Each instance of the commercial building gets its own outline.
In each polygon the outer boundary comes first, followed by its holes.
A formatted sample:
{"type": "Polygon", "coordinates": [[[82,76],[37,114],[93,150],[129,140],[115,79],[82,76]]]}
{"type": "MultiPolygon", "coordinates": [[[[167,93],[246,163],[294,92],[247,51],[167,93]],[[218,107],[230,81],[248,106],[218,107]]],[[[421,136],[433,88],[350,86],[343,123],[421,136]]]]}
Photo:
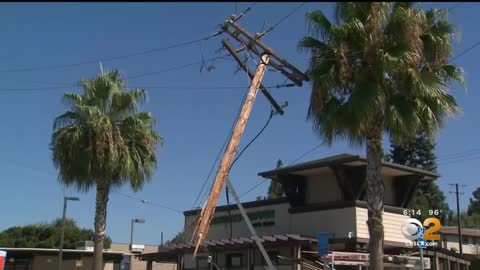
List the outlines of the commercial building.
{"type": "MultiPolygon", "coordinates": [[[[156,252],[161,251],[162,247],[155,245],[134,245],[132,250],[130,248],[130,244],[124,243],[112,243],[110,249],[111,251],[120,252],[123,254],[123,259],[120,263],[120,270],[143,270],[147,268],[148,262],[139,260],[137,256],[142,254],[156,252]],[[130,258],[133,265],[130,269],[130,258]]],[[[170,262],[162,263],[152,262],[148,269],[157,270],[176,270],[176,263],[170,262]]]]}
{"type": "MultiPolygon", "coordinates": [[[[462,250],[463,254],[469,255],[476,256],[480,255],[480,229],[464,228],[461,229],[462,241],[462,250]]],[[[441,241],[440,246],[444,248],[449,250],[453,250],[457,252],[460,250],[459,245],[458,228],[451,226],[444,226],[440,231],[441,237],[441,241]]]]}
{"type": "MultiPolygon", "coordinates": [[[[0,247],[0,249],[7,252],[4,270],[49,270],[58,269],[58,263],[59,249],[35,248],[6,248],[0,247]]],[[[162,248],[155,245],[135,245],[133,250],[130,250],[130,245],[121,243],[112,243],[110,248],[103,251],[104,261],[104,270],[143,270],[147,268],[148,262],[138,260],[135,256],[145,253],[158,252],[162,248]],[[130,269],[130,258],[133,258],[132,262],[133,264],[130,269]]],[[[77,249],[63,249],[63,256],[62,270],[91,270],[93,261],[93,241],[85,241],[78,244],[77,249]]],[[[176,263],[157,263],[153,262],[148,266],[153,270],[176,270],[176,263]]]]}
{"type": "MultiPolygon", "coordinates": [[[[36,248],[6,248],[0,247],[0,250],[6,251],[7,255],[5,263],[4,270],[49,270],[58,269],[58,261],[59,251],[58,249],[36,248]]],[[[93,250],[67,249],[63,249],[63,263],[62,268],[66,270],[91,270],[93,261],[93,250]]],[[[123,252],[108,251],[104,251],[103,257],[104,259],[104,270],[120,270],[120,263],[123,257],[123,252]]]]}
{"type": "MultiPolygon", "coordinates": [[[[248,215],[277,269],[284,270],[298,270],[302,268],[315,267],[322,269],[321,260],[327,261],[336,256],[335,269],[357,269],[368,264],[367,246],[369,239],[367,223],[366,184],[365,174],[366,159],[359,156],[345,154],[259,173],[259,175],[272,181],[280,181],[285,194],[285,198],[274,200],[263,200],[243,203],[248,215]],[[321,258],[317,255],[318,249],[317,238],[319,234],[328,235],[328,248],[332,253],[327,257],[321,258]]],[[[196,258],[193,255],[194,246],[190,244],[179,244],[155,253],[145,254],[138,257],[148,262],[159,261],[172,261],[178,263],[178,270],[205,269],[209,267],[207,260],[209,255],[213,260],[213,265],[219,269],[251,270],[264,269],[265,262],[254,242],[248,229],[240,214],[236,205],[217,207],[205,242],[196,258]]],[[[386,258],[386,269],[399,267],[399,260],[413,268],[419,266],[418,258],[403,257],[399,255],[418,252],[402,234],[402,226],[409,216],[405,215],[404,210],[410,202],[420,181],[433,180],[440,176],[436,173],[383,161],[381,172],[384,180],[385,194],[384,200],[385,204],[383,217],[385,254],[392,255],[386,258]]],[[[468,269],[470,263],[466,258],[448,252],[445,248],[438,247],[426,254],[425,260],[427,268],[441,270],[468,269]],[[445,260],[444,264],[439,262],[445,260]]],[[[190,239],[195,229],[196,219],[200,210],[184,211],[186,239],[190,239]]]]}

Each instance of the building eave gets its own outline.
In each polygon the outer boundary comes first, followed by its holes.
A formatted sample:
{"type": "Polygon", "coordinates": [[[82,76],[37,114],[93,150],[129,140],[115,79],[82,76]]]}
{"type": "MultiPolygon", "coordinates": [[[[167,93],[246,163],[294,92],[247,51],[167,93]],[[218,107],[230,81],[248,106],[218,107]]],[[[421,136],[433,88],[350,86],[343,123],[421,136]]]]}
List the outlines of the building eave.
{"type": "MultiPolygon", "coordinates": [[[[347,163],[358,161],[364,163],[365,166],[367,159],[358,155],[346,154],[338,155],[316,160],[307,162],[285,167],[263,172],[257,174],[265,178],[271,178],[276,175],[292,173],[310,169],[319,168],[325,167],[333,165],[341,165],[347,163]]],[[[435,172],[425,170],[411,167],[394,163],[382,161],[382,166],[385,167],[405,172],[413,174],[421,175],[425,178],[434,179],[439,178],[441,175],[435,172]]]]}

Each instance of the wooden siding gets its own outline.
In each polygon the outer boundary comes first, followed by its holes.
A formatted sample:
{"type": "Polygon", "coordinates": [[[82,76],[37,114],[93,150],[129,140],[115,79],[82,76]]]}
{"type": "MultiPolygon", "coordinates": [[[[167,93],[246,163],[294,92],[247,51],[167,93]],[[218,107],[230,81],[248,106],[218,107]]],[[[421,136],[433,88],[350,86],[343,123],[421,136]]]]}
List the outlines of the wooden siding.
{"type": "Polygon", "coordinates": [[[333,172],[329,171],[321,174],[322,175],[310,176],[308,177],[306,183],[306,204],[314,204],[318,203],[327,202],[338,201],[343,199],[342,193],[337,183],[333,172]]]}
{"type": "Polygon", "coordinates": [[[393,177],[388,177],[384,176],[385,188],[384,199],[384,203],[387,205],[397,205],[395,195],[394,185],[393,184],[395,180],[394,181],[393,177]]]}
{"type": "MultiPolygon", "coordinates": [[[[384,240],[389,241],[401,243],[408,243],[410,240],[405,239],[401,232],[401,227],[403,223],[408,217],[400,214],[396,214],[392,213],[384,212],[383,216],[384,230],[384,240]]],[[[369,235],[367,223],[368,216],[367,209],[365,208],[356,207],[356,236],[360,238],[369,238],[369,235]]]]}

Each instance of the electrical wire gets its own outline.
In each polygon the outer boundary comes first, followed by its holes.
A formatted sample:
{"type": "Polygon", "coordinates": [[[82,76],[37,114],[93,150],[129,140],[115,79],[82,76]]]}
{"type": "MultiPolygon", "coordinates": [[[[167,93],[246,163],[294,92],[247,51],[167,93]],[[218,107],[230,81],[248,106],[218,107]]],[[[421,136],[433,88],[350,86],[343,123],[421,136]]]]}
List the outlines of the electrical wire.
{"type": "Polygon", "coordinates": [[[240,114],[242,106],[243,101],[239,106],[238,110],[231,127],[225,140],[217,155],[215,160],[211,167],[207,176],[198,195],[197,196],[194,203],[191,209],[195,209],[204,189],[205,189],[206,186],[214,169],[216,164],[225,148],[232,135],[233,130],[236,122],[240,114]]]}
{"type": "Polygon", "coordinates": [[[123,55],[87,61],[70,64],[60,65],[55,65],[35,67],[26,68],[6,69],[0,70],[0,73],[27,72],[42,70],[54,70],[74,67],[93,64],[97,64],[100,62],[106,62],[139,56],[144,55],[150,54],[171,49],[181,47],[192,44],[200,42],[220,35],[223,31],[217,31],[207,36],[189,41],[175,44],[164,47],[147,50],[123,55]]]}
{"type": "MultiPolygon", "coordinates": [[[[254,137],[239,153],[232,163],[229,170],[229,172],[235,163],[241,156],[244,152],[244,151],[248,149],[248,148],[264,131],[268,126],[270,122],[274,115],[274,111],[272,110],[271,109],[270,115],[267,121],[260,131],[254,137]]],[[[249,192],[257,187],[257,185],[250,190],[245,193],[242,194],[238,197],[240,198],[245,195],[249,192]]],[[[226,191],[228,192],[228,188],[226,191]]]]}
{"type": "Polygon", "coordinates": [[[438,159],[450,159],[448,158],[459,156],[472,154],[480,152],[480,149],[476,148],[477,149],[472,149],[460,152],[437,156],[438,159]]]}
{"type": "Polygon", "coordinates": [[[451,11],[464,4],[466,2],[460,2],[451,7],[446,10],[451,11]]]}
{"type": "Polygon", "coordinates": [[[118,191],[111,191],[111,193],[117,194],[130,199],[133,200],[138,201],[144,204],[155,206],[161,208],[167,209],[173,211],[177,213],[183,214],[183,212],[179,210],[165,205],[152,202],[151,202],[147,200],[138,198],[118,191]]]}
{"type": "Polygon", "coordinates": [[[480,153],[479,151],[469,151],[471,152],[459,153],[455,155],[454,154],[449,156],[450,157],[444,158],[439,158],[437,159],[441,162],[446,162],[455,160],[460,159],[467,158],[473,156],[479,155],[480,153]]]}
{"type": "Polygon", "coordinates": [[[480,41],[478,42],[477,42],[470,47],[459,54],[451,58],[448,62],[449,63],[459,58],[475,48],[480,45],[480,41]]]}
{"type": "Polygon", "coordinates": [[[254,186],[245,192],[240,195],[239,198],[241,198],[257,188],[262,185],[268,182],[267,179],[262,179],[262,182],[259,183],[254,186]]]}
{"type": "MultiPolygon", "coordinates": [[[[459,162],[468,161],[479,159],[480,159],[480,156],[476,156],[480,153],[480,149],[473,149],[462,152],[449,154],[443,156],[448,158],[439,158],[439,160],[443,160],[445,162],[440,162],[436,165],[445,165],[454,164],[459,162]]],[[[322,146],[322,144],[321,144],[314,147],[303,154],[297,158],[287,165],[288,166],[292,165],[293,164],[307,155],[311,153],[315,150],[322,146]]],[[[267,182],[267,179],[262,179],[263,181],[255,185],[239,196],[240,198],[244,196],[257,188],[267,182]]]]}
{"type": "MultiPolygon", "coordinates": [[[[320,144],[309,150],[291,162],[286,166],[289,166],[293,164],[299,160],[312,152],[322,146],[322,144],[320,144]]],[[[267,179],[262,179],[262,182],[259,183],[255,185],[249,189],[245,192],[240,195],[239,198],[240,198],[246,195],[260,186],[266,183],[267,181],[267,179]]]]}
{"type": "Polygon", "coordinates": [[[293,164],[307,155],[311,153],[315,150],[321,147],[324,144],[320,144],[311,149],[306,152],[288,164],[287,166],[289,166],[293,164]]]}
{"type": "MultiPolygon", "coordinates": [[[[179,85],[175,86],[138,86],[134,88],[153,89],[167,89],[194,90],[193,92],[200,92],[195,90],[217,90],[240,89],[245,89],[245,86],[200,86],[196,87],[188,86],[182,86],[179,85]]],[[[73,85],[58,86],[46,87],[22,88],[8,88],[0,89],[0,93],[5,92],[5,93],[24,92],[43,92],[53,90],[63,90],[69,87],[73,88],[81,86],[71,84],[73,85]]],[[[273,85],[267,86],[267,88],[276,88],[278,89],[283,88],[287,88],[295,86],[294,84],[277,84],[273,85]]],[[[187,92],[185,91],[179,91],[182,92],[187,92]]],[[[205,91],[210,92],[212,91],[205,91]]]]}
{"type": "Polygon", "coordinates": [[[283,17],[276,23],[272,26],[270,27],[264,32],[260,35],[262,36],[272,31],[281,24],[285,21],[291,16],[295,13],[307,3],[305,2],[303,2],[295,8],[293,10],[283,17]]]}
{"type": "Polygon", "coordinates": [[[241,150],[237,156],[233,161],[229,169],[229,172],[235,163],[248,148],[263,132],[268,126],[271,120],[274,115],[274,111],[272,110],[271,109],[270,115],[267,121],[263,127],[245,147],[241,150]]]}
{"type": "Polygon", "coordinates": [[[184,64],[177,66],[157,71],[149,72],[126,77],[128,80],[135,79],[147,76],[155,75],[183,69],[192,66],[196,65],[201,64],[208,61],[213,61],[221,59],[228,59],[227,56],[228,58],[227,54],[222,56],[218,56],[207,59],[202,59],[202,60],[184,64]]]}
{"type": "Polygon", "coordinates": [[[476,156],[472,157],[467,157],[454,160],[452,160],[445,162],[441,162],[437,164],[438,166],[442,165],[443,166],[453,164],[460,162],[469,161],[473,160],[480,159],[480,156],[476,156]]]}

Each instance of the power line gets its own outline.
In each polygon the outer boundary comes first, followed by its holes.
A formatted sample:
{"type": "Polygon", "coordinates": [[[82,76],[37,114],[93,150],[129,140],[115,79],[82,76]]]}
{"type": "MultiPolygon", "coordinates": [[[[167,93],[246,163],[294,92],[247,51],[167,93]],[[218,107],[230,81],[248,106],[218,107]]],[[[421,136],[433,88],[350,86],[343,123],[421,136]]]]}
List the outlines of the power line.
{"type": "MultiPolygon", "coordinates": [[[[248,148],[264,131],[268,126],[271,120],[274,115],[274,111],[275,110],[271,109],[269,117],[267,121],[260,131],[256,134],[250,142],[244,147],[233,161],[229,169],[228,173],[229,173],[235,163],[248,148]]],[[[227,185],[225,188],[226,197],[228,206],[230,205],[229,196],[229,190],[227,185]]],[[[228,215],[230,220],[230,234],[232,234],[232,226],[231,213],[232,212],[228,211],[228,215]]],[[[241,195],[239,198],[240,199],[241,195]]]]}
{"type": "Polygon", "coordinates": [[[471,158],[472,156],[476,156],[480,154],[480,152],[478,151],[470,151],[472,152],[468,152],[461,154],[463,153],[456,154],[458,155],[453,155],[447,158],[440,158],[439,160],[444,163],[449,162],[466,158],[471,158]]]}
{"type": "Polygon", "coordinates": [[[437,156],[438,159],[448,159],[459,156],[468,155],[479,153],[480,153],[480,149],[476,148],[478,149],[472,149],[460,152],[448,154],[442,155],[437,156]]]}
{"type": "Polygon", "coordinates": [[[148,201],[148,200],[138,198],[118,191],[113,191],[111,192],[122,196],[126,198],[140,202],[144,204],[155,206],[161,208],[167,209],[178,213],[183,214],[183,212],[177,209],[175,209],[171,207],[156,203],[148,201]]]}
{"type": "Polygon", "coordinates": [[[318,145],[311,149],[306,152],[299,157],[294,160],[287,165],[288,166],[292,165],[293,164],[307,155],[311,153],[315,150],[321,147],[323,145],[321,144],[318,145]]]}
{"type": "MultiPolygon", "coordinates": [[[[476,156],[468,158],[469,157],[461,157],[461,155],[459,160],[457,157],[457,160],[452,160],[448,162],[439,163],[436,165],[446,165],[460,162],[464,161],[468,161],[478,159],[480,159],[480,156],[476,156]]],[[[322,144],[321,144],[314,147],[303,154],[297,158],[287,165],[288,166],[289,166],[293,164],[307,155],[311,153],[315,150],[322,146],[322,144]]],[[[249,193],[265,183],[268,179],[262,179],[263,181],[255,185],[239,196],[241,197],[249,193]]],[[[452,153],[454,154],[445,155],[447,156],[458,155],[463,153],[452,153]]],[[[473,153],[470,155],[476,154],[480,154],[480,153],[473,153]]],[[[466,152],[473,151],[471,150],[470,150],[466,152]]]]}
{"type": "Polygon", "coordinates": [[[460,2],[451,7],[446,10],[451,11],[464,4],[466,2],[460,2]]]}
{"type": "MultiPolygon", "coordinates": [[[[320,144],[309,150],[297,158],[287,165],[288,166],[292,165],[293,164],[302,158],[311,153],[315,150],[322,146],[322,144],[320,144]]],[[[239,196],[240,198],[243,196],[244,196],[257,188],[262,185],[266,182],[267,182],[267,179],[262,179],[263,181],[259,183],[252,187],[248,190],[239,196]]]]}
{"type": "Polygon", "coordinates": [[[229,170],[229,172],[235,163],[241,156],[244,152],[246,150],[247,150],[250,145],[261,135],[268,126],[271,120],[274,115],[274,111],[272,110],[271,109],[270,115],[267,121],[263,127],[254,137],[239,153],[232,163],[229,170]]]}
{"type": "MultiPolygon", "coordinates": [[[[170,89],[193,90],[218,90],[239,89],[244,89],[247,87],[243,86],[194,86],[196,87],[190,86],[182,86],[178,85],[176,86],[138,86],[133,88],[156,89],[170,89]]],[[[76,87],[81,87],[77,85],[67,85],[63,86],[42,87],[26,88],[8,88],[0,89],[0,93],[3,92],[40,92],[52,90],[58,90],[65,89],[69,87],[75,88],[76,87]]],[[[296,86],[293,84],[279,84],[275,85],[271,85],[266,87],[273,89],[274,88],[278,89],[282,88],[286,88],[296,86]]]]}
{"type": "Polygon", "coordinates": [[[245,192],[240,195],[239,198],[240,198],[246,195],[260,186],[266,183],[267,181],[267,179],[262,179],[262,182],[259,183],[254,186],[245,192]]]}
{"type": "Polygon", "coordinates": [[[475,48],[479,45],[480,45],[480,41],[478,42],[477,42],[470,47],[459,54],[455,56],[448,61],[449,63],[459,58],[475,48]]]}
{"type": "MultiPolygon", "coordinates": [[[[234,160],[230,168],[231,171],[231,169],[235,163],[240,157],[245,150],[259,137],[268,126],[271,120],[274,115],[274,111],[272,110],[271,109],[270,115],[266,123],[263,127],[257,134],[240,152],[234,160]]],[[[239,198],[247,194],[251,191],[258,187],[260,185],[257,185],[255,186],[246,192],[240,195],[239,198]]]]}
{"type": "Polygon", "coordinates": [[[480,156],[474,156],[476,157],[463,158],[455,160],[453,160],[446,162],[441,163],[437,164],[440,166],[441,165],[448,165],[460,162],[469,161],[473,160],[480,159],[480,156]]]}
{"type": "Polygon", "coordinates": [[[177,66],[157,71],[149,72],[126,77],[126,79],[136,79],[142,77],[160,74],[178,70],[186,68],[192,66],[200,64],[203,64],[204,62],[217,60],[226,58],[227,56],[223,55],[225,56],[218,56],[207,59],[202,59],[202,60],[184,64],[177,66]]]}
{"type": "Polygon", "coordinates": [[[283,17],[276,23],[272,26],[267,29],[262,35],[263,35],[272,31],[279,25],[283,23],[285,21],[291,16],[295,13],[307,3],[305,2],[303,2],[295,8],[293,10],[283,17]]]}
{"type": "Polygon", "coordinates": [[[195,201],[191,209],[195,209],[200,198],[203,192],[203,191],[207,184],[218,160],[219,160],[220,156],[227,144],[230,138],[234,128],[236,122],[240,114],[242,106],[241,107],[241,103],[238,109],[237,108],[237,113],[232,124],[227,136],[222,146],[219,151],[213,164],[212,165],[199,193],[197,196],[195,201]]]}
{"type": "Polygon", "coordinates": [[[171,49],[181,47],[192,44],[200,42],[217,36],[221,34],[221,31],[217,31],[207,36],[189,41],[175,44],[164,47],[147,50],[123,55],[106,58],[75,63],[71,64],[59,65],[55,65],[35,67],[25,68],[10,69],[6,69],[0,70],[0,73],[27,72],[42,70],[52,70],[61,69],[80,66],[93,64],[97,64],[100,62],[106,62],[144,55],[150,54],[171,49]]]}

